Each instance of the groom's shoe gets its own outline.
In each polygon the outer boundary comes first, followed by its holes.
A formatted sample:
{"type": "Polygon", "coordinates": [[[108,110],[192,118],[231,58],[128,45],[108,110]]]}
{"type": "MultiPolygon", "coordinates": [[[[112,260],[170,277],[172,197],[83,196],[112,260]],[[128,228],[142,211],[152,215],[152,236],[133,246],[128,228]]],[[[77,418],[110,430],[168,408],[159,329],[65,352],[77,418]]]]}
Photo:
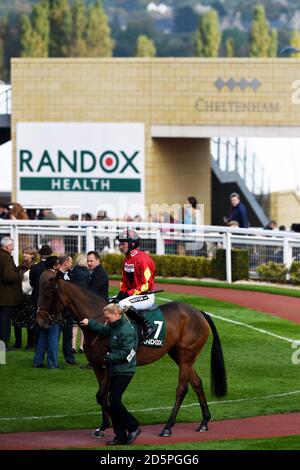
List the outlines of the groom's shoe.
{"type": "Polygon", "coordinates": [[[130,433],[129,434],[127,439],[126,444],[132,444],[137,437],[141,434],[141,430],[139,426],[136,430],[130,433]]]}

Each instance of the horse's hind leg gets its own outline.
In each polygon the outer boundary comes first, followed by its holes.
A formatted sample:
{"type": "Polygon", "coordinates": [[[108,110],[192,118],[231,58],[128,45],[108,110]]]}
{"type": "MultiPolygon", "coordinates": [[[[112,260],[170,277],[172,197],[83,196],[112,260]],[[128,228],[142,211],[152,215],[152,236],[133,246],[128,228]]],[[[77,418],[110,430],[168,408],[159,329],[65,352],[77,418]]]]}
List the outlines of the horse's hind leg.
{"type": "MultiPolygon", "coordinates": [[[[176,400],[170,416],[165,426],[160,434],[161,437],[169,437],[172,433],[171,428],[175,425],[177,415],[181,405],[188,390],[188,385],[189,377],[191,370],[191,363],[182,363],[179,367],[179,379],[178,386],[176,392],[176,400]]],[[[175,358],[170,355],[177,363],[175,358]]]]}
{"type": "Polygon", "coordinates": [[[211,418],[211,415],[208,406],[203,388],[202,382],[200,378],[196,372],[194,368],[192,368],[192,369],[189,380],[193,389],[197,395],[200,405],[202,412],[202,421],[198,428],[197,427],[196,431],[204,432],[208,430],[208,423],[211,418]]]}

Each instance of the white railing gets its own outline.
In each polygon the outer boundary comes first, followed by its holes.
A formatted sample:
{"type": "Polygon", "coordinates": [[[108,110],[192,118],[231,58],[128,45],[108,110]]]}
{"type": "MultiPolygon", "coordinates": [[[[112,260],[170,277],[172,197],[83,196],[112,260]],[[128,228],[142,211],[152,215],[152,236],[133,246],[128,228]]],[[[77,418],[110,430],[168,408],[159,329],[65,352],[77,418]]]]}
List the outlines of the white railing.
{"type": "Polygon", "coordinates": [[[231,270],[231,248],[245,248],[249,250],[249,269],[252,274],[258,266],[269,261],[282,262],[289,268],[294,258],[300,257],[300,234],[292,232],[276,231],[268,231],[256,228],[245,229],[215,226],[198,226],[179,224],[136,222],[106,221],[80,221],[58,220],[53,221],[23,220],[0,220],[0,238],[6,234],[15,240],[14,261],[19,265],[19,254],[25,246],[32,246],[37,248],[46,243],[50,244],[55,253],[60,254],[67,252],[71,254],[93,250],[104,252],[118,252],[118,246],[115,238],[117,233],[128,227],[137,230],[141,238],[142,249],[158,254],[184,254],[190,256],[200,256],[213,257],[218,247],[226,248],[226,272],[227,282],[232,283],[231,270]]]}

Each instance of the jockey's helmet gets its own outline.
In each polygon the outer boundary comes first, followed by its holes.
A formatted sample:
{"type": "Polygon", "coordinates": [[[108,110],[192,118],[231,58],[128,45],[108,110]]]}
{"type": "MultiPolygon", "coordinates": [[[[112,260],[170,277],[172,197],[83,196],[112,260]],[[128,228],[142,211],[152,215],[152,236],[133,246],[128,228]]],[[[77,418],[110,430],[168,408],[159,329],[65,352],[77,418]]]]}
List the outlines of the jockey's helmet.
{"type": "Polygon", "coordinates": [[[117,235],[116,239],[120,242],[128,242],[128,246],[129,250],[130,251],[136,248],[140,245],[140,238],[137,232],[128,228],[117,235]]]}

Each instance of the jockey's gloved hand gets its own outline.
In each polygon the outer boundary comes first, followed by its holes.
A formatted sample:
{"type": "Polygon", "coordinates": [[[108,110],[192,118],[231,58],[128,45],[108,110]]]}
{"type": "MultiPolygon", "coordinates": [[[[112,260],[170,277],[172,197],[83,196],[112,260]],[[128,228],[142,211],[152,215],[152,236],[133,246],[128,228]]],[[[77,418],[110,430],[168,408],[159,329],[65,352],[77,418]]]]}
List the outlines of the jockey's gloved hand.
{"type": "Polygon", "coordinates": [[[130,296],[129,295],[127,292],[125,292],[121,291],[117,294],[116,298],[118,302],[130,296]]]}

